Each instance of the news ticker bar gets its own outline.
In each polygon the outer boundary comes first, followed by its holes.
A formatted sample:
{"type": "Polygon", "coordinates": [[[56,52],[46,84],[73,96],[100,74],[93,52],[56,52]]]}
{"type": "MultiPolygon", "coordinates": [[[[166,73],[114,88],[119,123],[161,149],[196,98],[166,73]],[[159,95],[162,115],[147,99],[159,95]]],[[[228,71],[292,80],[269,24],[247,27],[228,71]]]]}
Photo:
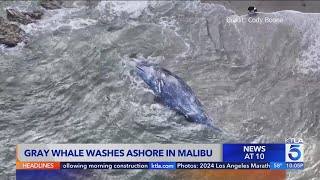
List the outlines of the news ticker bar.
{"type": "Polygon", "coordinates": [[[19,170],[50,170],[73,169],[79,169],[85,170],[92,169],[98,169],[121,170],[141,169],[156,170],[183,170],[202,169],[223,170],[230,169],[228,170],[253,169],[276,170],[304,170],[304,162],[269,162],[233,162],[51,162],[25,162],[20,166],[19,170]]]}
{"type": "Polygon", "coordinates": [[[249,162],[262,162],[266,163],[271,162],[304,162],[304,144],[295,141],[291,143],[281,144],[25,144],[17,145],[17,162],[249,162]]]}

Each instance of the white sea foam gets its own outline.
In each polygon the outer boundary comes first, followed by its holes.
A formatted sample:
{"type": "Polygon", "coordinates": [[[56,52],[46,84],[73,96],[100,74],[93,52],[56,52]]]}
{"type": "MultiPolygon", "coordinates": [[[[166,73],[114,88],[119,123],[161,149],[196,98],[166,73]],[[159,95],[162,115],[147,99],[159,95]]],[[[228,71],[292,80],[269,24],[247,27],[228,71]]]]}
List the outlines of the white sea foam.
{"type": "MultiPolygon", "coordinates": [[[[161,17],[159,23],[162,27],[162,29],[172,29],[174,31],[177,36],[182,36],[180,35],[179,35],[177,31],[181,29],[180,28],[179,24],[176,19],[173,18],[175,17],[161,17]]],[[[163,34],[163,31],[162,32],[163,34]]]]}
{"type": "Polygon", "coordinates": [[[298,63],[300,71],[305,74],[312,74],[320,72],[320,25],[317,23],[313,23],[314,26],[310,26],[310,28],[306,29],[303,39],[308,45],[306,49],[306,50],[301,51],[298,63]]]}
{"type": "MultiPolygon", "coordinates": [[[[16,9],[20,11],[29,11],[35,8],[33,7],[36,7],[37,3],[36,1],[16,1],[15,3],[10,5],[5,8],[8,9],[16,9]]],[[[11,2],[6,2],[9,3],[11,2]]]]}
{"type": "MultiPolygon", "coordinates": [[[[85,8],[84,6],[78,6],[80,7],[72,8],[65,8],[53,10],[44,10],[44,14],[42,18],[36,22],[35,23],[31,23],[27,25],[21,25],[20,27],[27,33],[37,32],[47,30],[55,30],[59,27],[60,23],[62,25],[66,19],[68,22],[64,24],[66,24],[70,23],[72,27],[74,24],[76,29],[79,28],[77,21],[79,21],[79,18],[74,20],[77,22],[72,22],[72,18],[70,18],[72,14],[85,8]]],[[[23,11],[30,11],[34,9],[37,7],[36,2],[18,2],[14,4],[7,7],[6,8],[6,9],[11,8],[18,9],[16,10],[23,11]]],[[[80,21],[82,22],[82,23],[87,20],[85,19],[80,21]]],[[[88,22],[92,22],[93,21],[88,20],[88,22]]],[[[93,23],[86,23],[91,25],[93,23]]]]}
{"type": "Polygon", "coordinates": [[[278,14],[285,15],[287,23],[293,24],[294,30],[302,34],[301,50],[300,51],[299,56],[296,60],[297,68],[300,73],[312,75],[310,74],[318,74],[320,71],[320,45],[319,40],[320,42],[320,24],[318,23],[320,20],[320,13],[304,13],[292,10],[287,10],[283,11],[279,11],[272,14],[278,14]]]}
{"type": "Polygon", "coordinates": [[[54,10],[46,11],[42,19],[34,23],[33,23],[26,25],[21,25],[21,27],[26,33],[30,34],[35,35],[40,32],[45,31],[53,31],[58,29],[62,26],[70,26],[70,28],[74,30],[84,28],[88,26],[96,24],[97,20],[86,18],[84,18],[72,17],[73,14],[84,9],[86,7],[79,7],[77,8],[65,8],[54,10]]]}
{"type": "MultiPolygon", "coordinates": [[[[284,19],[283,23],[279,24],[279,26],[292,26],[291,31],[295,34],[296,38],[301,39],[299,50],[298,56],[291,60],[296,62],[296,67],[299,73],[310,75],[318,74],[320,71],[320,24],[318,23],[320,20],[320,13],[303,13],[298,11],[290,10],[281,11],[269,13],[263,13],[263,15],[271,15],[275,17],[283,18],[284,19]]],[[[259,30],[258,34],[250,34],[250,36],[246,37],[246,41],[251,43],[248,43],[249,47],[252,47],[252,44],[256,41],[256,37],[258,37],[261,33],[259,30]]],[[[241,29],[243,24],[239,23],[233,23],[236,30],[240,32],[241,29]]],[[[238,16],[234,15],[235,18],[245,18],[247,15],[238,16]]],[[[269,31],[268,34],[272,35],[279,32],[275,31],[269,31]]],[[[278,28],[278,24],[274,29],[278,28]]],[[[252,49],[255,50],[256,48],[252,49]]]]}
{"type": "Polygon", "coordinates": [[[135,18],[139,17],[142,13],[147,7],[148,5],[148,1],[100,1],[96,8],[99,12],[101,16],[106,16],[105,11],[109,10],[109,14],[110,12],[111,16],[107,17],[111,21],[114,17],[121,16],[122,13],[127,13],[129,14],[131,18],[135,18]]]}
{"type": "Polygon", "coordinates": [[[6,46],[1,44],[0,46],[0,50],[1,52],[5,52],[6,46]]]}

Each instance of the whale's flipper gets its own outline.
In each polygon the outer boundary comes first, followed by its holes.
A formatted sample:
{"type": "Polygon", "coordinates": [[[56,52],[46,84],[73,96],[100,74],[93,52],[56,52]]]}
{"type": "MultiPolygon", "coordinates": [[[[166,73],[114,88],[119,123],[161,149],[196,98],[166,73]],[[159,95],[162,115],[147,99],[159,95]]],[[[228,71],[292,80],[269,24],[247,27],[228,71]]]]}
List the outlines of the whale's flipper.
{"type": "MultiPolygon", "coordinates": [[[[184,116],[187,121],[193,123],[194,122],[192,118],[189,116],[184,116]]],[[[182,112],[181,115],[183,115],[182,112]]]]}
{"type": "Polygon", "coordinates": [[[185,116],[182,112],[181,114],[183,115],[184,115],[184,116],[187,121],[190,122],[194,122],[194,116],[198,114],[194,113],[189,113],[185,114],[185,116]]]}

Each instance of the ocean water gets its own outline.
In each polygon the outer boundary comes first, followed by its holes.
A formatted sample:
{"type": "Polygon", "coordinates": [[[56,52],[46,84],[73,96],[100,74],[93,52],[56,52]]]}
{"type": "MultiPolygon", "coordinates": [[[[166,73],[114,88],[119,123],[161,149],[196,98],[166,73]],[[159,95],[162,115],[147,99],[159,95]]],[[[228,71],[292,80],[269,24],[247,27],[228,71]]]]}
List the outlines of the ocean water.
{"type": "MultiPolygon", "coordinates": [[[[15,144],[22,143],[210,143],[237,142],[283,143],[286,137],[296,137],[303,138],[305,143],[305,171],[289,171],[287,177],[291,180],[320,180],[320,128],[319,124],[320,106],[320,14],[309,14],[292,11],[283,11],[271,13],[260,13],[257,17],[282,18],[283,23],[228,23],[226,18],[249,18],[245,16],[240,16],[220,5],[204,4],[197,2],[113,1],[73,2],[69,1],[69,8],[46,11],[43,18],[35,23],[21,26],[28,34],[28,44],[21,43],[15,48],[0,47],[0,162],[7,162],[0,165],[0,179],[15,179],[15,144]],[[166,68],[186,81],[204,105],[207,113],[213,118],[218,126],[233,134],[229,137],[224,137],[201,125],[188,122],[181,116],[155,101],[152,93],[128,64],[131,56],[143,57],[166,68]]],[[[167,172],[155,173],[148,171],[94,171],[89,175],[94,179],[159,179],[167,177],[167,172]]],[[[18,2],[3,2],[0,8],[13,7],[23,10],[32,10],[37,6],[34,1],[18,2]]]]}

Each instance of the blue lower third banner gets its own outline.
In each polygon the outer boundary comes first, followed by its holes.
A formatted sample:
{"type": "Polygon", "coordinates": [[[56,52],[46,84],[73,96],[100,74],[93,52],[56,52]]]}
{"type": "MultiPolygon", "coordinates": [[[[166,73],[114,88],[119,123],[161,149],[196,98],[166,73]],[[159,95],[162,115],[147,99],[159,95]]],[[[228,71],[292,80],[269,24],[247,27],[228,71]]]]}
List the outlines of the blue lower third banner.
{"type": "Polygon", "coordinates": [[[286,148],[285,144],[223,144],[223,161],[226,162],[285,162],[286,152],[286,148]]]}

